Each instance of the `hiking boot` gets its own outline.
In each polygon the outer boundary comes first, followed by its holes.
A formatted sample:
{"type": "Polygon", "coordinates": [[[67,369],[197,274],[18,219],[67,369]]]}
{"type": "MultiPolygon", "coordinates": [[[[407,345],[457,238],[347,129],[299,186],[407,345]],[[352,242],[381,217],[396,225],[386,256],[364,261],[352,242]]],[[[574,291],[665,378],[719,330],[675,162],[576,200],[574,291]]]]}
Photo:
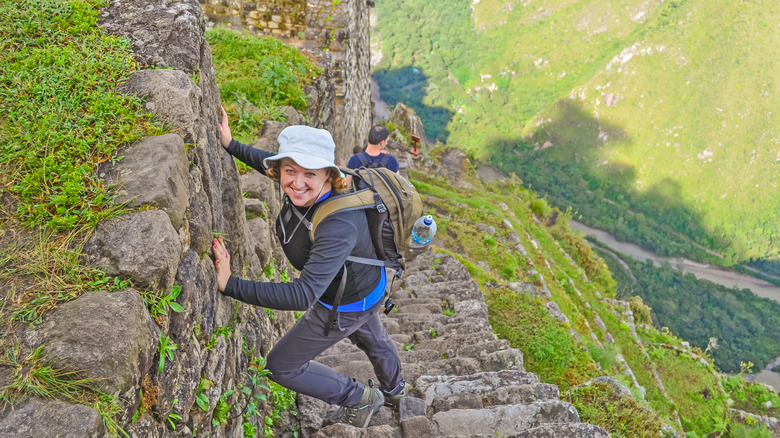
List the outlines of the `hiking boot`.
{"type": "Polygon", "coordinates": [[[411,391],[411,387],[403,382],[400,392],[398,394],[392,395],[390,393],[383,390],[382,391],[384,398],[384,405],[397,411],[399,410],[400,403],[403,398],[411,391]]]}
{"type": "Polygon", "coordinates": [[[357,427],[366,428],[373,414],[377,412],[384,405],[384,397],[381,390],[376,387],[373,379],[369,379],[368,383],[365,387],[364,392],[360,401],[357,405],[351,406],[342,406],[340,415],[343,422],[357,427]]]}

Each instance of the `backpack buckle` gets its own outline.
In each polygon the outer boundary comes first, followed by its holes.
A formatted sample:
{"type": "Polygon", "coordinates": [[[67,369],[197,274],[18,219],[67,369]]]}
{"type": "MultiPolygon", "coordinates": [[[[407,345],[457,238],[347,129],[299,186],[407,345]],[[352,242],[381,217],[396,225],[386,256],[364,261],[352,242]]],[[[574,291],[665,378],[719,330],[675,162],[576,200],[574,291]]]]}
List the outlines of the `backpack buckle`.
{"type": "Polygon", "coordinates": [[[383,213],[387,211],[386,205],[382,203],[383,204],[377,204],[377,209],[379,213],[383,213]]]}

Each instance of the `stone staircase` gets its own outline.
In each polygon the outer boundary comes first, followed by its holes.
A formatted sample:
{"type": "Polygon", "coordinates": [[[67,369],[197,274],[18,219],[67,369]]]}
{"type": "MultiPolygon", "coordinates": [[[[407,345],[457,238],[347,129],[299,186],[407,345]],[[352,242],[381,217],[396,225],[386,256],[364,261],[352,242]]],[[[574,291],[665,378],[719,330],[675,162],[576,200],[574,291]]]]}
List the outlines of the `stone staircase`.
{"type": "MultiPolygon", "coordinates": [[[[488,309],[476,282],[471,279],[466,268],[452,256],[427,253],[409,264],[401,280],[392,285],[392,296],[397,308],[382,320],[400,352],[405,381],[412,386],[412,392],[402,402],[398,413],[384,407],[373,416],[367,430],[337,423],[338,408],[307,396],[299,395],[299,415],[302,437],[384,437],[391,438],[456,437],[482,438],[493,437],[608,437],[607,432],[597,426],[581,423],[576,409],[569,403],[560,400],[557,386],[540,382],[537,376],[524,370],[522,353],[494,335],[488,320],[488,309]]],[[[317,360],[364,382],[374,377],[372,367],[364,353],[346,339],[323,353],[317,360]]]]}

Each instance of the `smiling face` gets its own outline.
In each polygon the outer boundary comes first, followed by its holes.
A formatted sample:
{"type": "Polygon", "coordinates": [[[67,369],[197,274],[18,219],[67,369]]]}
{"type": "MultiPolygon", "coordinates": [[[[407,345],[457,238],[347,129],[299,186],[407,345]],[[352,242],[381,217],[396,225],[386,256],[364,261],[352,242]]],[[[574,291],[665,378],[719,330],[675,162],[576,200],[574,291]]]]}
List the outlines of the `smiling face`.
{"type": "Polygon", "coordinates": [[[280,165],[280,172],[279,181],[283,190],[288,196],[293,204],[300,207],[307,207],[312,205],[322,194],[326,193],[331,189],[331,185],[328,181],[328,171],[325,169],[306,169],[300,166],[289,158],[282,158],[280,165]]]}

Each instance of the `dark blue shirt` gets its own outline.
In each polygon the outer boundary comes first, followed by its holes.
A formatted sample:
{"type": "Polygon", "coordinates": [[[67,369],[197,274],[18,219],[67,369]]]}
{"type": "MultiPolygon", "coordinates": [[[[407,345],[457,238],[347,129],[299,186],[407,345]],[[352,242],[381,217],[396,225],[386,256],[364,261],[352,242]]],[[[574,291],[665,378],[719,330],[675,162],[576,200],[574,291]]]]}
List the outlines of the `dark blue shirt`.
{"type": "Polygon", "coordinates": [[[365,152],[354,155],[351,157],[346,166],[350,169],[356,169],[361,167],[361,162],[360,158],[361,156],[367,161],[379,164],[387,157],[387,164],[383,166],[394,172],[398,172],[399,168],[399,164],[397,160],[394,156],[387,154],[381,153],[377,156],[371,156],[365,152]]]}

